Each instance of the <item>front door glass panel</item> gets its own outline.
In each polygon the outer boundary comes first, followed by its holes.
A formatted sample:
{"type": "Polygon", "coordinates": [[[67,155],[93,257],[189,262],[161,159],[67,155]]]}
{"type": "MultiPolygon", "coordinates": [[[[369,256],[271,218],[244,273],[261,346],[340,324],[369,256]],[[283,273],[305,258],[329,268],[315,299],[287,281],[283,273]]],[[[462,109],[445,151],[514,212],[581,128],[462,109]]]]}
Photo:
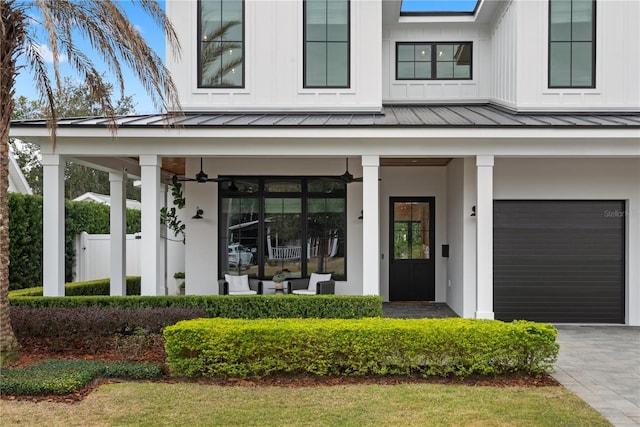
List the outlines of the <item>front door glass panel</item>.
{"type": "Polygon", "coordinates": [[[394,215],[393,256],[395,260],[408,259],[418,260],[419,259],[426,260],[430,259],[431,254],[429,229],[430,225],[430,209],[429,202],[394,202],[394,215]]]}

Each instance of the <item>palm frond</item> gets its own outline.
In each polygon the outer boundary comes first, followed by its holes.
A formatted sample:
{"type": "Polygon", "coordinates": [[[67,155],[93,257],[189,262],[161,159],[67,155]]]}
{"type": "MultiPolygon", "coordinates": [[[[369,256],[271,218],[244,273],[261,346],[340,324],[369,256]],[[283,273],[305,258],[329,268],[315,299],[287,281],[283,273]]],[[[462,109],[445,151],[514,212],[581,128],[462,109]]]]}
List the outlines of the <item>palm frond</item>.
{"type": "Polygon", "coordinates": [[[24,55],[26,60],[27,66],[33,70],[33,74],[35,86],[40,95],[40,99],[47,114],[47,126],[50,132],[54,148],[56,139],[56,129],[55,125],[57,120],[57,115],[55,107],[55,99],[54,90],[48,75],[48,67],[42,55],[42,51],[37,41],[33,39],[29,33],[25,34],[24,49],[24,55]]]}
{"type": "MultiPolygon", "coordinates": [[[[162,112],[177,111],[181,110],[176,87],[160,56],[153,51],[128,19],[121,3],[113,0],[84,0],[80,2],[73,0],[37,0],[36,4],[42,14],[43,26],[47,34],[48,42],[54,55],[53,67],[56,77],[56,84],[60,87],[58,67],[59,63],[58,54],[63,51],[76,70],[90,84],[96,84],[91,93],[98,97],[95,102],[106,107],[105,115],[109,116],[114,111],[107,99],[99,99],[106,84],[87,56],[78,50],[73,35],[77,34],[88,41],[94,51],[98,53],[116,79],[120,92],[124,93],[124,80],[123,65],[127,65],[137,77],[155,106],[162,112]],[[83,70],[84,65],[89,69],[83,70]]],[[[136,2],[160,25],[174,51],[178,53],[180,49],[176,32],[155,0],[137,0],[136,2]]]]}

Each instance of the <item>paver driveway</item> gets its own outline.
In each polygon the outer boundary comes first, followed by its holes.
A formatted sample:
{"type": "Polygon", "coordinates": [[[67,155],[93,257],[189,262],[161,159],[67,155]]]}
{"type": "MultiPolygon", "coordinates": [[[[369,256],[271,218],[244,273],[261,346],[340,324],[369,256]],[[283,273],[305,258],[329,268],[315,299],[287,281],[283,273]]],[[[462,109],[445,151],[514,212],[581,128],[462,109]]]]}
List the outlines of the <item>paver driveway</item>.
{"type": "Polygon", "coordinates": [[[580,326],[558,325],[560,352],[553,377],[568,389],[575,393],[604,416],[615,426],[640,426],[640,327],[616,326],[580,326]]]}

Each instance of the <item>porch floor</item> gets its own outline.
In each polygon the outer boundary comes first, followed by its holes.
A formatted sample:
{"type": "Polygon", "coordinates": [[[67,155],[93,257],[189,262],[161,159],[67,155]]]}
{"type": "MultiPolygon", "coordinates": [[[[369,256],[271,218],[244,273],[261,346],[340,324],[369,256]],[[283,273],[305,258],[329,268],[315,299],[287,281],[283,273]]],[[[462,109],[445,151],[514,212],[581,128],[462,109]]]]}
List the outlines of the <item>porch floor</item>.
{"type": "Polygon", "coordinates": [[[446,303],[428,302],[387,302],[383,304],[383,317],[390,318],[440,318],[459,317],[446,303]]]}

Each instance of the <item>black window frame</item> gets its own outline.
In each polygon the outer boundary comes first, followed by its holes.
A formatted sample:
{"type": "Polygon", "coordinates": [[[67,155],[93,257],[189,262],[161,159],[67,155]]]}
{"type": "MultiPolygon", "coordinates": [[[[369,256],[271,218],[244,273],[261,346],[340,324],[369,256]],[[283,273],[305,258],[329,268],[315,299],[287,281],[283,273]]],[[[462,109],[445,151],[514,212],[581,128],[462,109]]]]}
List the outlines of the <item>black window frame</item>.
{"type": "MultiPolygon", "coordinates": [[[[347,42],[346,40],[347,50],[347,80],[346,85],[313,85],[307,84],[307,45],[309,42],[318,43],[323,41],[307,41],[307,27],[306,23],[307,15],[307,0],[303,0],[303,89],[350,89],[351,87],[350,80],[351,82],[351,0],[344,0],[347,5],[347,42]]],[[[326,40],[324,42],[327,46],[331,43],[344,43],[346,42],[334,42],[326,40]]],[[[325,69],[325,81],[328,73],[325,69]]],[[[327,3],[329,0],[325,0],[327,3]]]]}
{"type": "Polygon", "coordinates": [[[437,80],[442,81],[446,80],[465,81],[473,80],[473,41],[452,41],[430,42],[424,42],[412,41],[410,42],[396,42],[395,55],[395,80],[400,81],[428,81],[437,80]],[[469,51],[470,61],[469,68],[469,77],[437,77],[437,51],[436,47],[442,45],[469,45],[469,51]],[[399,50],[400,46],[407,46],[409,45],[413,46],[420,45],[428,45],[431,49],[431,56],[430,60],[431,68],[431,77],[427,78],[420,77],[406,78],[399,77],[399,63],[413,63],[415,69],[415,63],[419,61],[399,61],[399,50]]]}
{"type": "Polygon", "coordinates": [[[242,4],[242,22],[238,25],[241,25],[242,41],[236,42],[242,44],[241,52],[242,56],[242,76],[240,85],[204,85],[202,79],[202,42],[202,2],[220,1],[221,5],[221,11],[223,0],[198,0],[197,3],[197,87],[204,89],[245,89],[246,63],[245,47],[246,45],[245,23],[246,19],[245,0],[239,0],[242,4]]]}
{"type": "MultiPolygon", "coordinates": [[[[591,42],[592,46],[591,51],[591,85],[575,85],[571,84],[567,85],[552,85],[552,66],[551,47],[553,43],[569,43],[572,52],[574,45],[585,41],[573,41],[571,35],[569,40],[551,40],[552,34],[551,22],[552,16],[552,2],[558,0],[548,0],[548,37],[547,52],[548,56],[547,61],[547,84],[549,89],[594,89],[596,86],[596,30],[597,8],[597,0],[592,0],[592,15],[591,42]]],[[[571,19],[571,25],[573,25],[573,6],[574,0],[562,0],[565,1],[570,1],[572,6],[571,19]]],[[[573,76],[570,74],[570,83],[573,79],[573,76]]],[[[570,55],[570,62],[573,56],[570,55]]],[[[571,73],[571,61],[570,63],[570,71],[571,73]]]]}
{"type": "MultiPolygon", "coordinates": [[[[227,175],[219,177],[220,181],[218,185],[218,213],[223,211],[223,200],[229,198],[251,198],[258,199],[257,252],[258,276],[254,277],[268,281],[271,277],[264,277],[265,263],[264,248],[266,239],[265,226],[265,199],[272,198],[299,198],[301,202],[301,240],[306,242],[310,235],[308,219],[309,217],[308,200],[321,198],[326,199],[344,199],[344,210],[343,215],[344,235],[342,241],[344,260],[344,274],[334,274],[333,278],[337,280],[347,280],[348,255],[347,250],[348,229],[347,214],[348,209],[347,202],[347,185],[334,176],[233,176],[227,175]],[[301,192],[265,192],[265,183],[272,180],[289,181],[299,181],[302,185],[301,192]],[[317,180],[335,181],[344,184],[344,191],[337,191],[331,194],[324,191],[309,191],[308,182],[317,180]],[[252,192],[232,191],[225,189],[226,183],[244,181],[257,181],[257,190],[252,192]]],[[[224,260],[223,255],[227,250],[228,243],[220,235],[218,246],[218,279],[224,278],[224,260]]],[[[307,248],[304,243],[301,247],[301,277],[309,277],[307,248]]],[[[223,216],[218,214],[218,230],[223,230],[226,226],[223,222],[223,216]]]]}

